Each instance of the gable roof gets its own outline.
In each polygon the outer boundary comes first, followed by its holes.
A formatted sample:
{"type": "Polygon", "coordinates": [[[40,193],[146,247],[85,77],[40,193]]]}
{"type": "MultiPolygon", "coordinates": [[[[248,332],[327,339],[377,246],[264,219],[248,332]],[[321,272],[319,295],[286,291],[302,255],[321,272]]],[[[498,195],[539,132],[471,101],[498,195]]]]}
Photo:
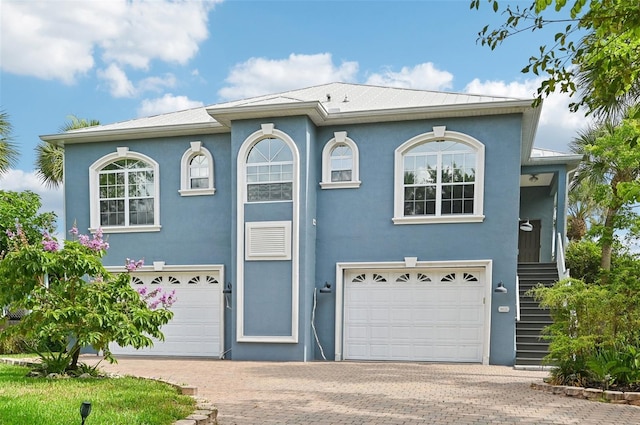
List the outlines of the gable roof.
{"type": "Polygon", "coordinates": [[[532,108],[530,99],[522,99],[386,87],[344,83],[330,83],[316,86],[222,103],[213,105],[110,124],[80,129],[58,134],[41,136],[41,140],[58,144],[87,142],[180,135],[194,135],[230,131],[231,120],[263,117],[307,115],[317,126],[405,120],[518,113],[523,115],[522,138],[522,162],[528,159],[532,148],[541,108],[532,108]]]}

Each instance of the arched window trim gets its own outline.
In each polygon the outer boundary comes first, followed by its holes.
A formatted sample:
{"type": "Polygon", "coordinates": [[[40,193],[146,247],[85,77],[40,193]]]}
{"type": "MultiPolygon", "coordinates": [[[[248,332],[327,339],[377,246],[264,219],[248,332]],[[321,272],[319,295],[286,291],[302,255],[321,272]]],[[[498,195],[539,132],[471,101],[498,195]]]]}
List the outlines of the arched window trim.
{"type": "Polygon", "coordinates": [[[434,127],[433,131],[415,136],[401,145],[395,150],[394,163],[394,215],[392,219],[395,224],[413,224],[483,222],[485,216],[483,214],[485,151],[484,145],[476,139],[463,133],[452,131],[448,131],[443,127],[434,127]],[[447,140],[462,143],[471,147],[476,151],[476,179],[474,195],[474,214],[462,214],[431,216],[404,216],[404,155],[413,148],[424,143],[435,142],[441,140],[447,140]]]}
{"type": "Polygon", "coordinates": [[[270,132],[257,131],[248,137],[243,144],[238,154],[238,187],[242,189],[242,194],[239,198],[244,203],[260,203],[297,202],[299,183],[299,153],[294,141],[285,133],[276,129],[271,129],[270,132]],[[248,155],[252,148],[261,141],[269,138],[276,138],[282,140],[291,151],[293,156],[292,200],[280,200],[256,201],[252,202],[248,201],[248,194],[246,172],[248,155]]]}
{"type": "Polygon", "coordinates": [[[325,144],[322,153],[322,181],[320,185],[322,189],[359,188],[361,183],[359,176],[359,151],[356,143],[347,136],[347,131],[342,132],[335,132],[334,137],[325,144]],[[331,181],[331,154],[336,147],[342,145],[346,145],[352,150],[352,177],[350,181],[335,182],[331,181]]]}
{"type": "Polygon", "coordinates": [[[89,189],[90,201],[90,231],[94,232],[101,228],[104,233],[152,232],[161,230],[160,220],[160,206],[159,167],[158,163],[151,158],[143,154],[131,151],[126,147],[118,147],[116,152],[103,156],[92,164],[89,168],[89,180],[90,185],[89,189]],[[102,226],[100,222],[99,175],[103,168],[111,163],[123,159],[132,159],[144,161],[152,167],[154,175],[154,225],[102,226]]]}
{"type": "MultiPolygon", "coordinates": [[[[298,224],[300,220],[299,182],[300,178],[300,153],[293,139],[286,133],[274,128],[274,123],[264,123],[259,130],[248,136],[239,149],[237,159],[237,185],[238,195],[236,201],[237,226],[236,231],[237,236],[236,251],[236,285],[235,289],[237,310],[236,317],[236,341],[241,342],[298,343],[299,315],[299,264],[300,230],[298,224]],[[291,150],[293,155],[292,201],[273,201],[277,202],[292,202],[291,239],[291,277],[292,281],[291,292],[291,335],[267,336],[258,336],[244,335],[244,287],[245,253],[245,206],[247,199],[246,167],[248,154],[252,147],[261,140],[274,137],[278,138],[284,141],[291,150]]],[[[307,133],[307,144],[309,144],[310,137],[307,133]]]]}
{"type": "Polygon", "coordinates": [[[198,142],[191,142],[191,147],[183,155],[181,161],[181,188],[178,192],[183,196],[190,196],[211,195],[215,194],[214,163],[213,157],[209,150],[202,146],[201,142],[197,141],[198,142]],[[208,184],[206,188],[198,188],[194,189],[190,187],[190,177],[189,173],[190,167],[190,162],[192,158],[199,154],[203,155],[207,158],[209,171],[208,184]]]}

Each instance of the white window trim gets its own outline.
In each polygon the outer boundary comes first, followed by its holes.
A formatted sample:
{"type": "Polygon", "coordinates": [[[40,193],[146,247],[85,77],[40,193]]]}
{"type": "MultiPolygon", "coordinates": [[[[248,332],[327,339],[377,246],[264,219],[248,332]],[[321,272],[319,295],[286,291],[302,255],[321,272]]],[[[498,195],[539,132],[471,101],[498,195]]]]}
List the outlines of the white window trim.
{"type": "Polygon", "coordinates": [[[127,148],[119,147],[116,152],[104,156],[93,163],[89,168],[89,184],[90,218],[90,231],[95,232],[100,228],[105,233],[118,233],[151,232],[160,231],[161,227],[160,222],[160,206],[159,167],[158,163],[146,155],[136,152],[131,151],[127,148]],[[99,172],[110,163],[122,159],[134,159],[143,161],[149,164],[153,168],[154,176],[154,225],[107,226],[100,226],[99,172]]]}
{"type": "Polygon", "coordinates": [[[292,138],[282,131],[275,129],[273,123],[261,124],[261,129],[253,133],[246,138],[239,150],[237,158],[237,205],[236,282],[236,342],[274,343],[298,343],[299,337],[299,230],[300,203],[299,199],[300,161],[300,154],[296,145],[292,138]],[[276,137],[284,141],[291,150],[293,157],[292,201],[278,201],[279,202],[291,202],[293,207],[291,225],[292,229],[291,240],[292,257],[291,262],[292,295],[291,300],[291,335],[257,336],[244,334],[244,319],[245,315],[244,302],[245,226],[245,204],[255,205],[256,202],[247,202],[246,161],[250,149],[261,140],[270,137],[276,137]]]}
{"type": "Polygon", "coordinates": [[[464,223],[483,222],[485,217],[483,214],[484,188],[485,146],[476,139],[466,134],[453,131],[447,131],[442,127],[434,127],[434,131],[418,135],[405,142],[395,150],[394,163],[394,212],[393,223],[398,225],[409,224],[464,223]],[[434,216],[404,216],[404,154],[417,145],[436,141],[444,139],[462,143],[474,148],[476,155],[476,170],[474,196],[474,214],[458,214],[434,216]]]}
{"type": "MultiPolygon", "coordinates": [[[[482,361],[482,365],[488,365],[490,360],[491,324],[492,298],[493,295],[492,288],[493,277],[492,272],[492,260],[488,259],[486,260],[464,260],[442,261],[418,261],[411,267],[430,268],[453,268],[462,267],[481,268],[485,271],[484,314],[484,335],[482,361]]],[[[336,263],[336,271],[335,280],[336,284],[335,311],[335,361],[343,361],[343,346],[344,342],[343,335],[344,283],[345,271],[352,269],[406,269],[407,265],[405,261],[399,261],[397,262],[382,262],[378,263],[372,262],[350,262],[336,263]]]]}
{"type": "Polygon", "coordinates": [[[201,142],[197,141],[195,142],[191,142],[191,147],[183,155],[181,161],[181,188],[179,192],[181,196],[194,196],[211,195],[215,194],[214,165],[213,157],[209,150],[202,146],[201,142]],[[190,162],[193,157],[198,154],[202,154],[207,158],[209,171],[208,184],[208,188],[200,188],[194,189],[190,187],[190,176],[189,174],[190,162]]]}
{"type": "Polygon", "coordinates": [[[334,137],[325,144],[322,153],[322,181],[319,186],[323,189],[359,188],[361,184],[359,173],[359,151],[355,142],[351,139],[347,137],[347,131],[335,132],[334,137]],[[352,175],[350,181],[332,182],[331,179],[331,154],[333,149],[340,145],[346,145],[352,150],[352,175]]]}

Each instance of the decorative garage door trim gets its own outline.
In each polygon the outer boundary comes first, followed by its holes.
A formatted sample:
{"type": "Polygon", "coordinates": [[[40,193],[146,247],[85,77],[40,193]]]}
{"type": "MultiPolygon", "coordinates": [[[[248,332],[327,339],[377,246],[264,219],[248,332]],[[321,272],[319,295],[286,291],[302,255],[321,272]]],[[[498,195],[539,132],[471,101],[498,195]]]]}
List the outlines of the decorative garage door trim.
{"type": "MultiPolygon", "coordinates": [[[[176,301],[171,308],[175,318],[162,328],[166,341],[154,341],[154,347],[136,350],[131,347],[121,347],[113,343],[111,349],[114,354],[204,357],[220,357],[224,351],[224,297],[222,291],[224,284],[224,266],[208,265],[166,266],[157,263],[153,266],[145,266],[132,273],[131,284],[136,288],[144,286],[150,291],[160,287],[165,291],[176,290],[176,301]]],[[[124,268],[109,267],[108,270],[114,273],[124,272],[124,268]]]]}
{"type": "MultiPolygon", "coordinates": [[[[351,328],[349,333],[345,328],[346,324],[345,309],[348,304],[346,298],[348,287],[360,288],[361,295],[367,295],[367,289],[377,290],[379,296],[385,296],[385,289],[391,294],[396,290],[408,292],[415,291],[419,293],[432,290],[436,287],[445,288],[449,285],[463,286],[467,283],[471,290],[468,295],[478,302],[485,302],[481,308],[472,308],[469,314],[475,317],[480,327],[475,330],[482,333],[481,353],[472,361],[482,361],[483,365],[489,363],[491,317],[491,302],[492,260],[447,261],[437,262],[416,261],[408,257],[405,262],[363,263],[336,263],[336,301],[335,356],[336,360],[353,358],[379,360],[384,358],[385,354],[376,353],[369,347],[370,352],[362,356],[354,350],[355,345],[347,346],[347,342],[353,343],[358,339],[353,337],[358,332],[357,325],[351,328]],[[347,352],[347,348],[351,348],[351,353],[347,352]]],[[[443,360],[436,358],[422,357],[418,341],[409,351],[415,354],[410,354],[407,360],[443,360]]],[[[390,359],[400,360],[406,353],[401,350],[401,356],[388,355],[390,359]]],[[[460,355],[459,361],[463,361],[470,354],[460,355]]],[[[467,330],[473,334],[473,325],[467,330]]],[[[381,303],[380,306],[384,309],[387,303],[381,303]]],[[[476,342],[479,335],[475,334],[476,342]]],[[[392,345],[388,350],[393,351],[392,345]]]]}

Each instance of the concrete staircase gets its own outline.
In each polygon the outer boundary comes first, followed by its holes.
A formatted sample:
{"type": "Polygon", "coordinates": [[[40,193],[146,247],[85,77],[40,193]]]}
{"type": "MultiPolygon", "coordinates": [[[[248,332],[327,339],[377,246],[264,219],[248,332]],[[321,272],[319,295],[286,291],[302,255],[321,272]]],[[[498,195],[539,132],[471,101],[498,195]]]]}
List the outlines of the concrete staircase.
{"type": "Polygon", "coordinates": [[[549,311],[541,308],[533,298],[524,294],[539,283],[549,286],[553,285],[558,279],[557,267],[555,263],[520,263],[518,267],[520,308],[520,321],[516,323],[516,356],[515,367],[543,366],[542,360],[548,353],[548,341],[541,338],[543,328],[552,323],[549,311]]]}

